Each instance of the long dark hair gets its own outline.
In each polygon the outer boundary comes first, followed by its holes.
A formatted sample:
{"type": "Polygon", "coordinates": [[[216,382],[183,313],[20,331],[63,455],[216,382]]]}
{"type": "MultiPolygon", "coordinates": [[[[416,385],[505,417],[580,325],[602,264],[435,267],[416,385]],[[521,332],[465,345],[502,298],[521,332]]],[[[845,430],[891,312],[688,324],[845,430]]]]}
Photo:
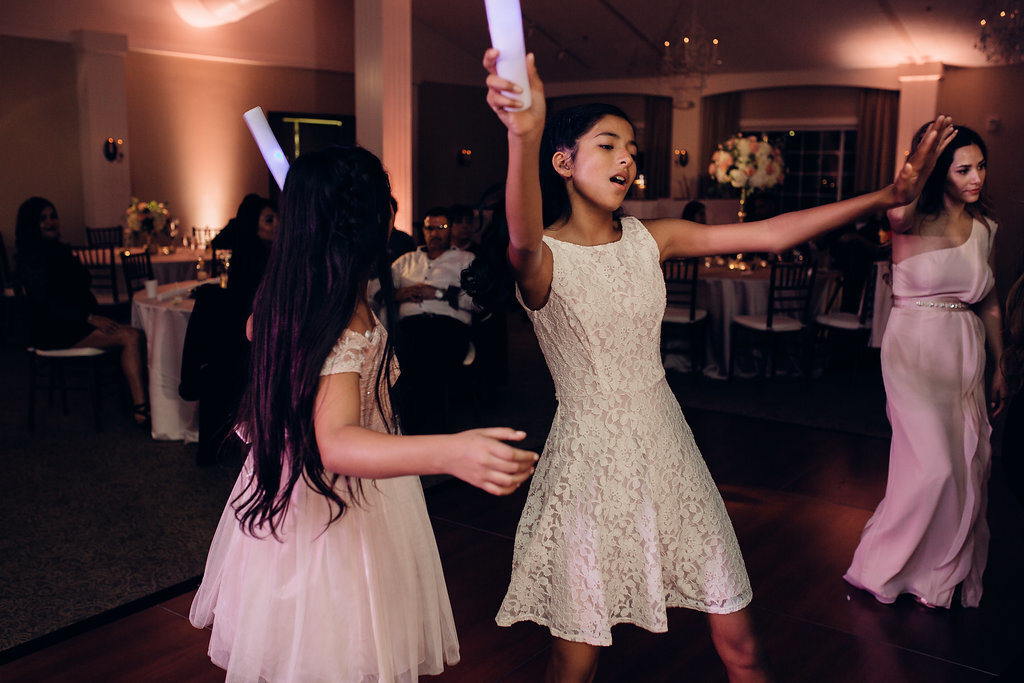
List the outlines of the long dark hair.
{"type": "Polygon", "coordinates": [[[258,242],[259,219],[263,210],[268,207],[276,211],[276,207],[271,200],[254,193],[245,196],[239,206],[235,217],[231,220],[237,224],[239,231],[239,240],[258,242]]]}
{"type": "Polygon", "coordinates": [[[571,212],[569,198],[564,179],[555,171],[551,163],[553,155],[558,151],[568,151],[574,158],[579,138],[592,129],[601,118],[611,115],[622,119],[635,128],[631,120],[621,109],[612,105],[601,103],[592,103],[565,108],[552,114],[547,121],[542,138],[540,152],[540,176],[543,204],[543,221],[545,226],[549,226],[561,220],[568,218],[571,212]]]}
{"type": "Polygon", "coordinates": [[[33,259],[44,245],[44,240],[40,227],[40,218],[44,209],[50,207],[56,214],[56,208],[50,200],[40,197],[29,197],[19,207],[17,214],[15,232],[15,244],[18,260],[33,259]]]}
{"type": "MultiPolygon", "coordinates": [[[[984,158],[987,162],[987,147],[978,133],[965,126],[956,126],[956,135],[940,155],[922,190],[917,206],[916,212],[924,216],[937,216],[942,210],[947,176],[956,150],[972,145],[978,146],[984,158]]],[[[983,184],[981,193],[977,202],[967,205],[968,212],[975,217],[990,217],[991,213],[986,192],[986,185],[983,184]]],[[[911,154],[915,152],[932,122],[921,126],[912,139],[911,154]]]]}
{"type": "MultiPolygon", "coordinates": [[[[380,281],[385,288],[391,283],[386,255],[391,195],[389,180],[379,160],[367,150],[354,146],[331,148],[302,155],[289,169],[282,197],[282,229],[274,245],[254,306],[250,380],[239,410],[239,424],[248,441],[254,467],[254,477],[234,501],[237,517],[247,533],[267,532],[274,536],[288,508],[290,496],[299,479],[330,502],[332,514],[328,524],[337,520],[360,495],[359,480],[344,476],[348,500],[343,499],[336,488],[340,475],[325,472],[315,437],[313,415],[322,365],[350,321],[369,277],[389,274],[380,281]]],[[[392,350],[389,344],[376,376],[376,406],[388,423],[380,390],[389,391],[392,350]]],[[[388,430],[398,430],[392,420],[388,430]]],[[[393,299],[386,290],[385,300],[393,299]]]]}

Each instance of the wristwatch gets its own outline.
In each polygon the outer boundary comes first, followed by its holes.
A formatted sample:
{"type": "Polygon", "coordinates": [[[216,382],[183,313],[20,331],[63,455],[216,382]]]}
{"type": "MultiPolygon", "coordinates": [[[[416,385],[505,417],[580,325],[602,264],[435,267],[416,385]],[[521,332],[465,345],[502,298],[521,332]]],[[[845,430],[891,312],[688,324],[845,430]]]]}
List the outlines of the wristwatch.
{"type": "Polygon", "coordinates": [[[435,289],[435,299],[440,300],[444,299],[444,293],[439,289],[435,289]]]}

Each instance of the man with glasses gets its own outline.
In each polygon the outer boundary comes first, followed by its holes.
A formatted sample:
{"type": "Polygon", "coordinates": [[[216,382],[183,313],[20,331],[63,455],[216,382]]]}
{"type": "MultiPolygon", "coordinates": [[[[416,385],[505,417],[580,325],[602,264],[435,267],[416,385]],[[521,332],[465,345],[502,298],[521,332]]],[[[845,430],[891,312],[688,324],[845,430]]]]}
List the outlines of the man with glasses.
{"type": "Polygon", "coordinates": [[[471,298],[461,287],[461,273],[475,258],[474,254],[450,246],[451,233],[447,212],[442,208],[434,208],[427,212],[422,224],[424,245],[401,256],[391,265],[396,300],[399,304],[398,323],[400,330],[397,347],[406,406],[404,413],[406,433],[430,433],[449,430],[446,408],[452,383],[469,347],[472,313],[478,309],[471,298]]]}

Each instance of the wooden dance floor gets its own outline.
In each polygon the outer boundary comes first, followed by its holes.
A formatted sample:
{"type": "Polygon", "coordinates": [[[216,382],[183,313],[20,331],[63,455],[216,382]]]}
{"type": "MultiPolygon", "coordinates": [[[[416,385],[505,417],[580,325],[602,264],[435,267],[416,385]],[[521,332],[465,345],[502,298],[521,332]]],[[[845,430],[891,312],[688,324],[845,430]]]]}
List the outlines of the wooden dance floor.
{"type": "MultiPolygon", "coordinates": [[[[905,598],[885,607],[841,580],[866,520],[884,492],[888,442],[882,439],[690,408],[686,414],[732,516],[754,588],[753,614],[779,680],[798,682],[902,682],[1024,680],[1021,651],[1024,646],[1024,600],[1020,586],[1024,571],[1024,511],[1005,489],[997,466],[990,489],[991,550],[982,605],[976,609],[929,610],[905,598]]],[[[497,500],[453,479],[428,487],[427,496],[460,637],[462,662],[428,681],[533,683],[541,680],[550,644],[545,630],[528,622],[501,629],[493,621],[509,577],[514,531],[526,492],[497,500]]],[[[193,629],[186,618],[195,587],[176,597],[64,640],[0,667],[0,681],[223,681],[223,672],[209,663],[206,653],[209,632],[193,629]]],[[[598,682],[725,681],[702,614],[670,609],[668,633],[655,635],[627,625],[613,629],[614,645],[602,652],[598,682]]]]}

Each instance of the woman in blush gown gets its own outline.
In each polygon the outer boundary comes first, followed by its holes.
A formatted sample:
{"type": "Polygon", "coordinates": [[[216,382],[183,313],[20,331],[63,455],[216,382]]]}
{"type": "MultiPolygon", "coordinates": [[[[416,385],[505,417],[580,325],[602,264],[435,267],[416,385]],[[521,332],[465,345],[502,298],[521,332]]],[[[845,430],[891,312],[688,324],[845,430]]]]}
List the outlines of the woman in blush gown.
{"type": "Polygon", "coordinates": [[[969,128],[957,127],[957,134],[939,159],[917,203],[888,211],[893,230],[893,280],[894,304],[883,339],[881,357],[888,413],[893,430],[886,495],[867,524],[845,580],[871,593],[882,603],[890,603],[905,592],[927,607],[950,607],[956,587],[962,585],[961,601],[964,606],[979,605],[989,537],[985,516],[991,430],[985,403],[986,340],[995,362],[991,408],[998,413],[1005,397],[1005,383],[998,362],[1002,352],[1001,318],[991,265],[992,247],[996,228],[983,199],[987,150],[981,138],[969,128]]]}

